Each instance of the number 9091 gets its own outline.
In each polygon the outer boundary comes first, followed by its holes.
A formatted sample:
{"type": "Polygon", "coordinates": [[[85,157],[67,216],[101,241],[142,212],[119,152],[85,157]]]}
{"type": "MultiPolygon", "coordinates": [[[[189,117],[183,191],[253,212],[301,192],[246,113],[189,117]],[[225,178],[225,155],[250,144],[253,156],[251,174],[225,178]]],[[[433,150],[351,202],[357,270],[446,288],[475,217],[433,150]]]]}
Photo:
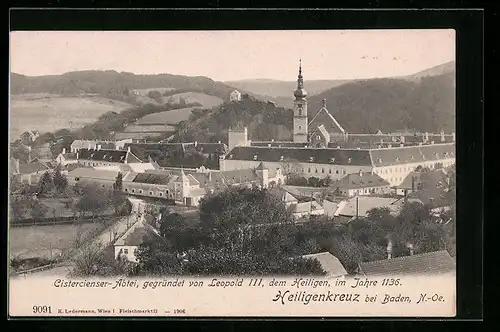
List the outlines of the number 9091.
{"type": "Polygon", "coordinates": [[[51,310],[51,306],[33,306],[33,313],[38,314],[52,313],[51,310]]]}

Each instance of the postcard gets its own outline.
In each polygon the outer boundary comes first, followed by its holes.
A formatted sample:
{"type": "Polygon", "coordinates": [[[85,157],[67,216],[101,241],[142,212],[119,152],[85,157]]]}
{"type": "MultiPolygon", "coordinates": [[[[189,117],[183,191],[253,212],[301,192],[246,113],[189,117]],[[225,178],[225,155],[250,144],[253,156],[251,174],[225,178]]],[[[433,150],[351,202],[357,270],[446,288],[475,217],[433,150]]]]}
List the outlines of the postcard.
{"type": "Polygon", "coordinates": [[[391,30],[113,31],[14,31],[10,32],[9,187],[9,316],[15,317],[452,317],[456,316],[455,31],[449,29],[391,30]]]}

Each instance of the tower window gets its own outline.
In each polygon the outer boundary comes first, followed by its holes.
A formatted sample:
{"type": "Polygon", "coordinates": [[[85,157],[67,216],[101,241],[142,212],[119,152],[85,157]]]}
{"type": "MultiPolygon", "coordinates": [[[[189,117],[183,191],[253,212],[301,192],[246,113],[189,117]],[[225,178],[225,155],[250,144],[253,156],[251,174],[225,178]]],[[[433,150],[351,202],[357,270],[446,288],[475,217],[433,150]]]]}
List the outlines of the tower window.
{"type": "Polygon", "coordinates": [[[302,116],[302,109],[299,109],[299,116],[302,116]]]}
{"type": "Polygon", "coordinates": [[[298,126],[298,129],[301,130],[303,128],[300,126],[298,126]]]}

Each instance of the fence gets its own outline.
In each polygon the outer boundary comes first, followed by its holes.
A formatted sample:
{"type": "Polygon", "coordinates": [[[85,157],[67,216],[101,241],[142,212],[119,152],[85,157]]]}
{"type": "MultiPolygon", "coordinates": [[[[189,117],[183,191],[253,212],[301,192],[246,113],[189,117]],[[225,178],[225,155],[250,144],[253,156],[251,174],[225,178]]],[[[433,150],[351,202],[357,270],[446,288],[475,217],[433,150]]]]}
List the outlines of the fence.
{"type": "Polygon", "coordinates": [[[90,216],[73,217],[73,216],[68,217],[46,218],[36,220],[31,218],[29,219],[24,219],[11,221],[10,226],[12,227],[35,226],[59,225],[69,224],[73,224],[81,220],[88,222],[93,221],[98,221],[113,215],[107,215],[105,216],[98,216],[93,218],[90,216]]]}

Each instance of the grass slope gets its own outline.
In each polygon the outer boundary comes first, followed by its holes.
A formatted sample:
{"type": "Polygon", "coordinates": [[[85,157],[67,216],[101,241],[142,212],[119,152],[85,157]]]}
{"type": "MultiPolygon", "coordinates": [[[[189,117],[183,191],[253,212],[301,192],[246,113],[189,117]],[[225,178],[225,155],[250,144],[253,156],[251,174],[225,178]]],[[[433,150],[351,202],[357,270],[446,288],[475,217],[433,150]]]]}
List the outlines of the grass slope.
{"type": "Polygon", "coordinates": [[[104,113],[109,112],[119,112],[133,106],[127,103],[102,97],[95,96],[89,97],[74,97],[46,96],[42,98],[35,98],[31,95],[19,95],[11,97],[10,114],[10,134],[11,140],[17,139],[22,132],[35,129],[41,132],[51,132],[61,128],[70,128],[74,129],[79,128],[86,124],[91,123],[104,113]]]}

